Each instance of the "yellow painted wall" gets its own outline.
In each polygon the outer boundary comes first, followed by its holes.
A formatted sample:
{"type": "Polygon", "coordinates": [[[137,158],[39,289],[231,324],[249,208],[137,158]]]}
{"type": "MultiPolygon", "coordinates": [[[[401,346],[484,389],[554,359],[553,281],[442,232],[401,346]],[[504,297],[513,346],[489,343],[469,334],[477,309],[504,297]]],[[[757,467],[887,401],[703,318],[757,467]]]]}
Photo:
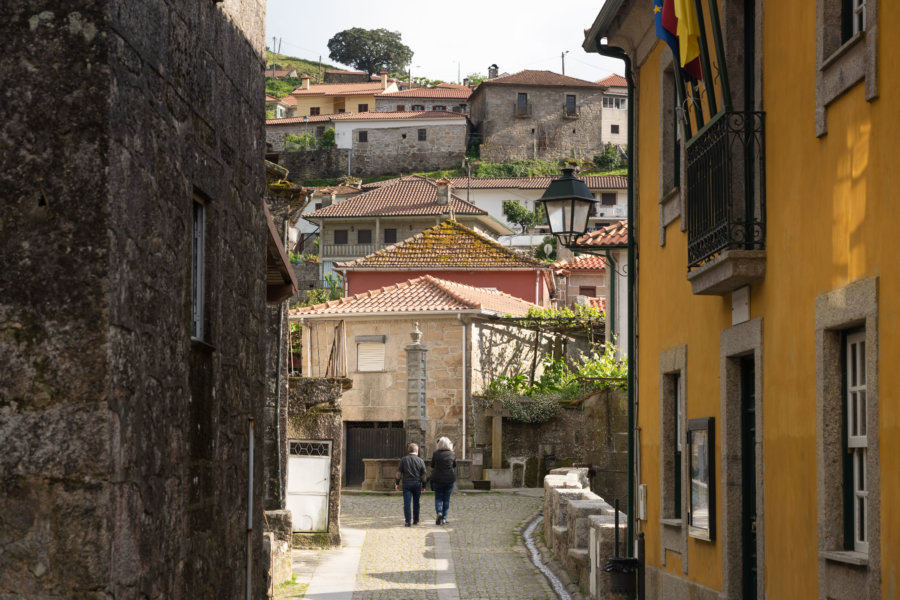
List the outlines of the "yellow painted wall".
{"type": "MultiPolygon", "coordinates": [[[[765,515],[765,592],[768,599],[817,598],[817,493],[838,493],[816,488],[816,396],[815,297],[861,279],[879,276],[879,400],[881,479],[881,548],[869,552],[881,552],[882,598],[900,598],[900,402],[897,397],[900,381],[900,273],[900,154],[895,148],[900,140],[900,46],[895,39],[900,27],[900,5],[879,1],[879,100],[869,103],[862,81],[828,107],[828,135],[815,137],[816,2],[765,2],[764,39],[764,108],[766,112],[767,246],[766,278],[751,290],[751,318],[763,317],[763,412],[765,515]]],[[[722,507],[719,351],[721,331],[731,326],[730,298],[693,296],[686,275],[686,238],[678,221],[668,226],[666,247],[658,246],[659,155],[659,58],[663,48],[660,43],[641,67],[637,85],[639,97],[637,170],[639,251],[638,288],[639,340],[638,425],[641,429],[640,483],[648,484],[648,521],[641,523],[646,534],[648,563],[681,578],[681,562],[671,553],[666,567],[660,567],[659,352],[687,344],[687,418],[716,416],[717,506],[722,507]]],[[[688,539],[689,581],[721,590],[721,544],[688,539]]],[[[723,527],[720,507],[717,512],[717,531],[723,527]]]]}
{"type": "Polygon", "coordinates": [[[375,96],[374,95],[352,96],[345,97],[325,96],[296,96],[297,100],[297,107],[296,116],[305,116],[310,115],[310,107],[320,107],[320,115],[332,114],[336,114],[341,107],[348,113],[353,113],[358,112],[358,104],[368,104],[369,111],[375,111],[375,96]]]}

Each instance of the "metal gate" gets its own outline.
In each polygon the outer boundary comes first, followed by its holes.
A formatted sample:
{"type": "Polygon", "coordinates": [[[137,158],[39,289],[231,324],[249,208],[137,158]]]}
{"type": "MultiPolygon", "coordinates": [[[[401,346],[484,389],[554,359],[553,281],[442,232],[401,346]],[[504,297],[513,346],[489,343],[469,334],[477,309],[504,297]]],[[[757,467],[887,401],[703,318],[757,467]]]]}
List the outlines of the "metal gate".
{"type": "Polygon", "coordinates": [[[347,422],[346,451],[346,485],[351,486],[361,485],[364,479],[364,458],[401,458],[405,453],[405,444],[406,436],[402,421],[395,422],[347,422]]]}
{"type": "Polygon", "coordinates": [[[332,445],[330,441],[311,441],[291,440],[289,444],[289,451],[286,504],[292,515],[292,531],[313,532],[326,532],[328,528],[330,482],[332,445]]]}

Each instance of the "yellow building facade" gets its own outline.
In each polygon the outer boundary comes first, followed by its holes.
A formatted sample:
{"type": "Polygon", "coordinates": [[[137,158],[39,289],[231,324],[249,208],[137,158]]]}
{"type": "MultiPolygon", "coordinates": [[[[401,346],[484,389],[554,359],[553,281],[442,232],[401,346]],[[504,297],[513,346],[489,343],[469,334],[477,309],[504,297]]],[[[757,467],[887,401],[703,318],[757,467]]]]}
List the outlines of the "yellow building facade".
{"type": "Polygon", "coordinates": [[[680,92],[671,48],[657,38],[652,4],[607,0],[588,36],[584,49],[596,52],[595,39],[623,49],[633,63],[635,236],[636,248],[635,531],[644,533],[647,598],[887,599],[900,597],[900,374],[900,360],[900,162],[893,147],[900,138],[900,118],[895,100],[900,92],[900,5],[885,1],[733,2],[699,3],[710,65],[693,101],[690,84],[680,92]],[[727,83],[718,65],[727,65],[727,83]]]}

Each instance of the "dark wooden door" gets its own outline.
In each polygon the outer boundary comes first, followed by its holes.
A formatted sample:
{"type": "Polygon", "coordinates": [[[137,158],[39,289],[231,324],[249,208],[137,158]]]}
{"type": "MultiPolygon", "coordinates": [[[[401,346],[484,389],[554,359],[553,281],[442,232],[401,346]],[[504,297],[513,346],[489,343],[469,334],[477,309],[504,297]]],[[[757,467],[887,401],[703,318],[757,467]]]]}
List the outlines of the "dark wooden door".
{"type": "Polygon", "coordinates": [[[757,489],[756,450],[755,379],[755,366],[753,356],[741,358],[741,435],[742,457],[742,547],[743,562],[742,566],[743,596],[746,600],[757,599],[757,575],[758,571],[757,550],[757,514],[756,497],[757,489]]]}
{"type": "Polygon", "coordinates": [[[405,453],[405,445],[406,435],[402,422],[347,422],[345,481],[346,486],[360,486],[364,479],[364,467],[363,458],[401,458],[405,453]]]}

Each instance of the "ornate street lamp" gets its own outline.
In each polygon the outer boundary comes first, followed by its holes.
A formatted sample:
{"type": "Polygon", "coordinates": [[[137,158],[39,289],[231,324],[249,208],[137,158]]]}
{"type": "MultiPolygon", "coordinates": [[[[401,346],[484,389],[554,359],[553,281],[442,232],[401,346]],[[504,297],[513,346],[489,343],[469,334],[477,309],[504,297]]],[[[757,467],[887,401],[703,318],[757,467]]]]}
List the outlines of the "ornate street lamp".
{"type": "Polygon", "coordinates": [[[562,169],[564,175],[552,181],[540,200],[544,205],[551,232],[558,238],[561,244],[567,247],[575,245],[577,239],[583,236],[586,232],[592,205],[597,202],[584,182],[575,176],[573,168],[566,167],[562,169]]]}

